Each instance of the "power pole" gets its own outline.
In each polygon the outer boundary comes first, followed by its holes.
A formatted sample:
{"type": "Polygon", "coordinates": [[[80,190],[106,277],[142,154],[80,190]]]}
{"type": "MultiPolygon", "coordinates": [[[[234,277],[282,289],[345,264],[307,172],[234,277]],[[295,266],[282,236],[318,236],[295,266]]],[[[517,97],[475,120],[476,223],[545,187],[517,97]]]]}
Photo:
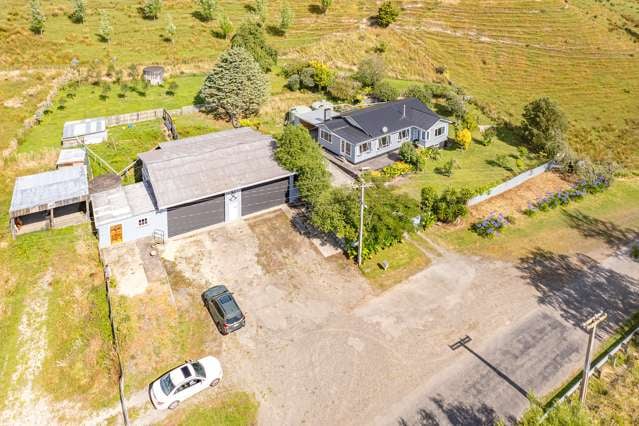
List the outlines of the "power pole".
{"type": "Polygon", "coordinates": [[[584,328],[590,332],[589,337],[586,355],[580,392],[580,402],[583,406],[585,403],[590,373],[591,360],[592,350],[594,343],[597,325],[607,318],[607,313],[601,312],[591,318],[583,324],[584,328]]]}
{"type": "MultiPolygon", "coordinates": [[[[359,176],[360,190],[360,215],[359,232],[358,251],[358,255],[357,260],[358,266],[362,266],[362,254],[363,238],[364,220],[365,198],[365,188],[370,185],[365,183],[365,182],[361,175],[359,176]]],[[[360,169],[362,173],[368,170],[367,166],[360,169]]]]}

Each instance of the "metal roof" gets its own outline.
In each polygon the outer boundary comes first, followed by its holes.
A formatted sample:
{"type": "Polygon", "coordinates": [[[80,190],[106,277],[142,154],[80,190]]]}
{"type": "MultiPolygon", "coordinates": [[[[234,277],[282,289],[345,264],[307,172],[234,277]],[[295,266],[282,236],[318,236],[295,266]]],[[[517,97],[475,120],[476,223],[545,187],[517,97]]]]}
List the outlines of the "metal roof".
{"type": "Polygon", "coordinates": [[[222,193],[289,176],[294,174],[280,167],[274,158],[274,140],[269,136],[258,132],[250,128],[238,128],[160,144],[160,149],[140,154],[139,157],[143,163],[159,208],[166,208],[199,200],[222,193]]]}
{"type": "Polygon", "coordinates": [[[86,165],[63,168],[56,170],[17,178],[14,186],[14,190],[10,208],[10,216],[14,217],[62,206],[86,200],[89,195],[86,165]]]}
{"type": "Polygon", "coordinates": [[[86,159],[86,150],[79,148],[73,149],[65,149],[61,150],[58,159],[56,163],[58,165],[73,163],[84,163],[86,159]]]}
{"type": "Polygon", "coordinates": [[[424,129],[428,129],[438,122],[443,119],[416,98],[408,98],[403,100],[375,105],[365,108],[342,113],[339,117],[321,123],[334,133],[346,140],[355,143],[363,142],[372,139],[412,126],[417,126],[424,129]]]}
{"type": "Polygon", "coordinates": [[[63,139],[78,137],[103,132],[106,130],[106,118],[93,118],[81,120],[65,122],[63,130],[63,139]]]}
{"type": "Polygon", "coordinates": [[[155,211],[155,206],[152,197],[150,189],[143,181],[135,184],[125,186],[121,186],[102,192],[91,194],[91,200],[93,209],[95,226],[99,226],[123,220],[132,217],[155,211]]]}
{"type": "Polygon", "coordinates": [[[312,110],[308,112],[299,113],[295,113],[299,120],[306,122],[312,125],[319,125],[325,121],[325,112],[328,119],[338,116],[340,114],[327,107],[326,110],[322,109],[312,110]]]}

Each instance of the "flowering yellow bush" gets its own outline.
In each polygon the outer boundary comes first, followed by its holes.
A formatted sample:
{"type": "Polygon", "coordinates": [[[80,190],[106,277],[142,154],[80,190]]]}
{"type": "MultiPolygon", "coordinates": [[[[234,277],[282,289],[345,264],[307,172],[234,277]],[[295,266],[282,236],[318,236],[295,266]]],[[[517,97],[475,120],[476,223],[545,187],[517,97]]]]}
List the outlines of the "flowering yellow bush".
{"type": "Polygon", "coordinates": [[[381,174],[388,177],[394,177],[403,175],[409,173],[413,170],[412,166],[402,161],[398,161],[391,165],[385,167],[381,170],[381,174]]]}
{"type": "Polygon", "coordinates": [[[470,131],[470,130],[466,129],[466,128],[462,130],[457,132],[456,133],[455,137],[458,144],[465,150],[467,150],[470,146],[472,142],[472,135],[470,131]]]}

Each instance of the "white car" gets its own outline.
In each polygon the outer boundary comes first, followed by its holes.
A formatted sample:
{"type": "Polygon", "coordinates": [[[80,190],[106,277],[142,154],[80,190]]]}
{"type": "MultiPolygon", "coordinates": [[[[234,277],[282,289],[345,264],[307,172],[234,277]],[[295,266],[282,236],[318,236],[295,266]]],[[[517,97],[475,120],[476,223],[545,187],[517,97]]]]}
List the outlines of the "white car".
{"type": "Polygon", "coordinates": [[[219,383],[223,376],[223,372],[219,360],[212,356],[207,356],[196,361],[188,361],[184,364],[168,372],[151,384],[149,390],[151,402],[156,409],[174,409],[183,401],[209,387],[214,387],[219,383]]]}

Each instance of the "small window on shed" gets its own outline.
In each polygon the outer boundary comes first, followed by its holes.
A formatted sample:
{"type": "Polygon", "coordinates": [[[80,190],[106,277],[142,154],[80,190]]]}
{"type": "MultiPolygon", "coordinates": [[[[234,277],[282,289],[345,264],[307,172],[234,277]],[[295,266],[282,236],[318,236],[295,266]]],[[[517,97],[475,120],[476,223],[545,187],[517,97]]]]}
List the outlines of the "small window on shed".
{"type": "Polygon", "coordinates": [[[148,218],[142,218],[138,220],[138,225],[139,227],[143,227],[147,225],[148,223],[148,218]]]}

